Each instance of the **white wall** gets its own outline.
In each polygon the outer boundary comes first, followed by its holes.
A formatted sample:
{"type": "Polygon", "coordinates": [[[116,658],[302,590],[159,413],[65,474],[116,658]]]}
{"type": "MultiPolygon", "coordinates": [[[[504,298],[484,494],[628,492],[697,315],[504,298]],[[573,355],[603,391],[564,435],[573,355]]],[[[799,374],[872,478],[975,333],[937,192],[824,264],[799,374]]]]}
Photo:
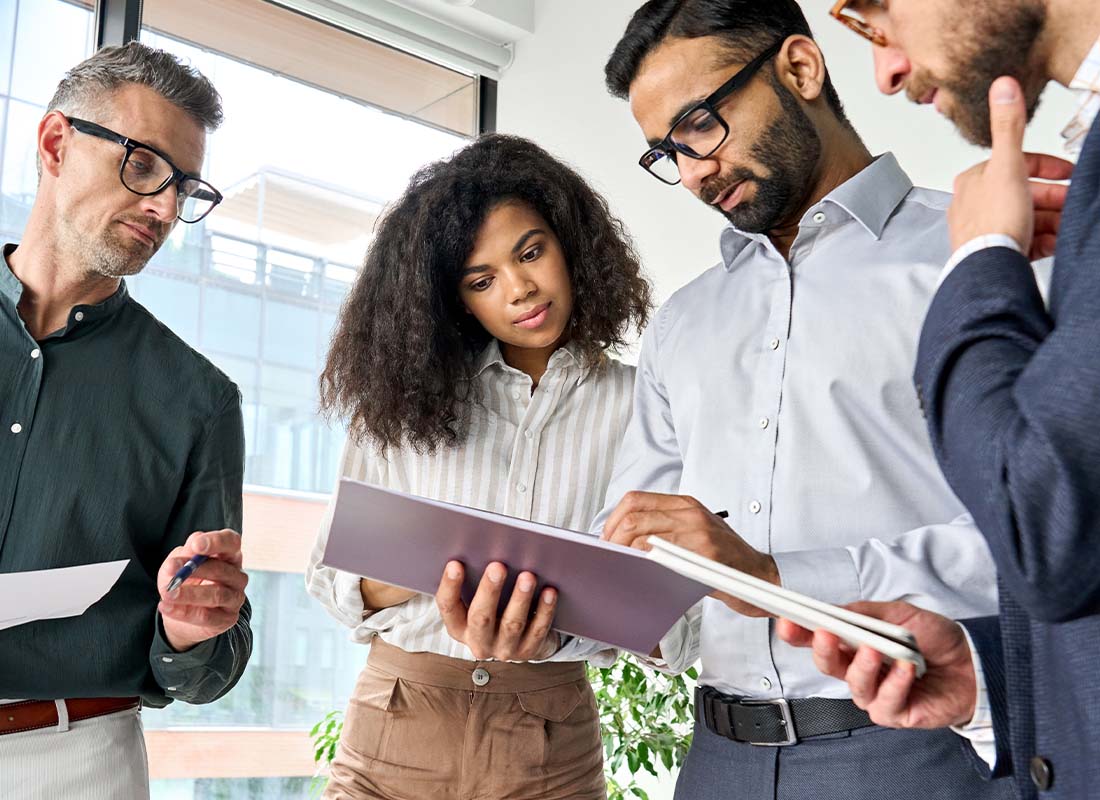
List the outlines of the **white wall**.
{"type": "MultiPolygon", "coordinates": [[[[717,236],[724,220],[689,195],[682,187],[666,187],[644,173],[636,162],[645,145],[625,103],[609,97],[603,86],[603,65],[640,0],[536,0],[534,34],[517,42],[515,60],[499,84],[498,130],[529,136],[575,166],[602,191],[633,234],[661,299],[718,260],[717,236]]],[[[828,17],[826,0],[804,0],[803,5],[824,52],[838,90],[852,120],[873,153],[892,150],[917,184],[950,190],[954,175],[983,158],[981,151],[968,145],[930,108],[917,108],[901,97],[884,97],[876,91],[871,70],[871,47],[828,17]]],[[[1050,89],[1029,135],[1028,147],[1062,155],[1059,132],[1072,114],[1073,100],[1060,86],[1050,89]]]]}

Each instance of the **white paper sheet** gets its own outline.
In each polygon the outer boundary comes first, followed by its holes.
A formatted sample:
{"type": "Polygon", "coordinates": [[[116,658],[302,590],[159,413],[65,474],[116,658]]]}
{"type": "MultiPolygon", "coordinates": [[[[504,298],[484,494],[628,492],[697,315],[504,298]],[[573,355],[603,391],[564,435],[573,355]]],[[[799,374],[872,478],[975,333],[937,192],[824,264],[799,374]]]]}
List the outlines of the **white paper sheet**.
{"type": "Polygon", "coordinates": [[[56,569],[9,573],[0,573],[0,630],[38,620],[79,616],[108,592],[119,579],[129,560],[120,560],[56,569]]]}

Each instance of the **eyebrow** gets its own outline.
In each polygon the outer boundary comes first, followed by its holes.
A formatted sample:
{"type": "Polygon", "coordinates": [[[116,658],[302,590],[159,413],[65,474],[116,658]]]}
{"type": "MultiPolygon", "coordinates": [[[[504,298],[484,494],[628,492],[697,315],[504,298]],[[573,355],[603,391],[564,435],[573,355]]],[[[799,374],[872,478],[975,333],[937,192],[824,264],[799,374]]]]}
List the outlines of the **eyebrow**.
{"type": "MultiPolygon", "coordinates": [[[[545,234],[545,230],[539,228],[535,228],[528,231],[521,236],[513,247],[511,252],[513,256],[519,253],[525,246],[530,239],[539,234],[545,234]]],[[[470,275],[487,271],[491,268],[486,264],[482,264],[465,267],[460,276],[464,278],[470,275]]]]}
{"type": "MultiPolygon", "coordinates": [[[[706,99],[709,95],[690,100],[684,103],[672,114],[668,123],[669,130],[686,114],[706,99]]],[[[646,140],[650,147],[655,147],[664,140],[660,138],[651,138],[646,140]]]]}

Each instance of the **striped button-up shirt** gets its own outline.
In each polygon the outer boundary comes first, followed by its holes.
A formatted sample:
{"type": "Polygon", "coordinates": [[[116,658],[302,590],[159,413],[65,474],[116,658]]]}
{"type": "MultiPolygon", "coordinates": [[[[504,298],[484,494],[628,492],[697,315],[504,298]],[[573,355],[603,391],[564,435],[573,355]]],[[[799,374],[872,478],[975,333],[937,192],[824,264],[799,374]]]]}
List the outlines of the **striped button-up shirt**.
{"type": "MultiPolygon", "coordinates": [[[[480,358],[477,373],[482,398],[471,409],[468,435],[462,445],[424,456],[407,447],[384,454],[349,442],[344,452],[342,476],[404,492],[575,530],[586,530],[602,504],[616,454],[630,415],[634,368],[609,358],[600,369],[586,368],[568,344],[554,353],[535,391],[529,375],[507,366],[495,341],[480,358]]],[[[449,638],[432,596],[419,595],[400,605],[372,613],[364,611],[358,577],[320,564],[326,543],[332,506],[315,545],[306,576],[307,588],[335,618],[352,628],[352,640],[367,644],[375,636],[410,652],[429,652],[461,659],[473,659],[468,647],[449,638]]],[[[603,645],[571,638],[551,660],[589,660],[607,666],[615,655],[603,645]]]]}

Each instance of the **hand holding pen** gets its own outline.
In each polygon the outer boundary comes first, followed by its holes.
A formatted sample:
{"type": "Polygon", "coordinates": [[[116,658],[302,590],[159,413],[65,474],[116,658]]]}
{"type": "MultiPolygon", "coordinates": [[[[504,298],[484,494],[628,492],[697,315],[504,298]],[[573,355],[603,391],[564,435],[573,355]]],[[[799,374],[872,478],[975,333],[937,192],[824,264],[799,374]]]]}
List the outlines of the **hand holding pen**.
{"type": "Polygon", "coordinates": [[[241,539],[238,533],[228,528],[217,531],[193,533],[183,546],[174,549],[161,566],[157,578],[160,600],[158,607],[169,644],[177,651],[183,651],[224,632],[236,624],[245,599],[244,591],[248,579],[242,568],[241,539]]]}

